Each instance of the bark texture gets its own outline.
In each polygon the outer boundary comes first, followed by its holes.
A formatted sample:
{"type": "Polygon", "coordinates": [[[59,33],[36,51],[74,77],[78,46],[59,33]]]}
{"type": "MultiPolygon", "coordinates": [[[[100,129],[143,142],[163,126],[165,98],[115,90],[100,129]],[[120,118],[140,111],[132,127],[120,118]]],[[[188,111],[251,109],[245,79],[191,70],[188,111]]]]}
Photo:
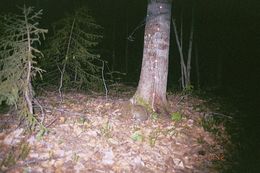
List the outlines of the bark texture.
{"type": "Polygon", "coordinates": [[[168,64],[170,33],[171,9],[171,0],[150,0],[148,3],[146,23],[145,29],[144,42],[143,56],[142,67],[141,71],[140,78],[137,90],[133,98],[134,104],[139,104],[140,100],[148,104],[152,109],[154,111],[160,114],[167,114],[168,103],[166,97],[167,82],[168,72],[168,64]]]}

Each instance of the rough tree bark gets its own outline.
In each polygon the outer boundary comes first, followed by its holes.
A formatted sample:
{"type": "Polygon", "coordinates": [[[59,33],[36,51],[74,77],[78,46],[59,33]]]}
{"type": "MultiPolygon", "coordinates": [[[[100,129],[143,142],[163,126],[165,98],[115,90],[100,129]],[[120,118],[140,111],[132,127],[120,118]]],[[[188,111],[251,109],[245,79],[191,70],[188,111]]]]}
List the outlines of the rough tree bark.
{"type": "Polygon", "coordinates": [[[132,103],[137,104],[144,104],[149,105],[152,111],[156,112],[161,115],[165,115],[169,114],[168,103],[166,97],[167,82],[168,70],[168,62],[170,34],[171,10],[171,0],[149,0],[148,2],[146,24],[145,28],[144,43],[143,55],[142,66],[138,87],[136,92],[132,99],[132,103]]]}

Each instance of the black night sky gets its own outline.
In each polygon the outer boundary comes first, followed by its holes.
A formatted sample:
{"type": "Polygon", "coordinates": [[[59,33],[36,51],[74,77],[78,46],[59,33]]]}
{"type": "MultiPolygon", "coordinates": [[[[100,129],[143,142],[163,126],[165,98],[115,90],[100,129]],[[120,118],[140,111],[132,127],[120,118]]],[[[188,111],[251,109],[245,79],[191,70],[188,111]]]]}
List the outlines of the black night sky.
{"type": "MultiPolygon", "coordinates": [[[[189,27],[191,20],[191,10],[194,9],[195,24],[195,28],[194,32],[195,36],[194,41],[197,47],[201,77],[200,82],[201,88],[206,90],[210,88],[219,87],[216,93],[230,98],[239,108],[247,113],[248,117],[242,120],[248,125],[255,128],[248,128],[248,133],[254,133],[253,137],[259,137],[256,130],[260,128],[259,108],[260,86],[260,0],[173,0],[172,11],[172,16],[178,23],[182,13],[184,24],[184,34],[189,31],[189,27]]],[[[76,8],[80,6],[86,6],[92,10],[94,16],[99,24],[103,27],[104,37],[100,47],[101,58],[108,61],[110,69],[116,70],[128,74],[122,78],[123,82],[132,84],[136,86],[138,82],[141,66],[143,46],[144,26],[147,4],[147,0],[39,0],[0,0],[0,13],[5,14],[10,12],[14,13],[17,12],[17,6],[23,6],[24,3],[43,10],[43,14],[42,26],[46,28],[50,28],[51,24],[76,8]],[[132,41],[126,39],[131,35],[135,39],[132,41]],[[114,63],[112,58],[114,50],[115,56],[114,63]]],[[[180,89],[180,76],[179,55],[173,31],[171,28],[170,62],[169,69],[168,89],[180,89]]],[[[195,61],[193,58],[192,63],[192,83],[197,87],[197,83],[195,68],[195,61]]],[[[256,146],[259,141],[255,140],[256,146]]]]}

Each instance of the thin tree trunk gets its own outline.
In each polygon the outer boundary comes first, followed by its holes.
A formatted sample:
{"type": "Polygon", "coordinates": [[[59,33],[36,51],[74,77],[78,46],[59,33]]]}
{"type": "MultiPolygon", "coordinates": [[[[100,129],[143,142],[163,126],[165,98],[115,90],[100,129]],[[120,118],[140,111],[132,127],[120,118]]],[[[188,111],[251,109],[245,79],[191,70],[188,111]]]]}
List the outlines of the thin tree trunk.
{"type": "MultiPolygon", "coordinates": [[[[183,49],[182,45],[183,41],[182,34],[183,31],[181,31],[181,37],[180,39],[178,33],[176,23],[174,20],[172,20],[174,31],[175,36],[177,45],[178,47],[180,58],[181,70],[182,88],[184,89],[186,85],[187,74],[186,65],[184,60],[183,49]]],[[[182,27],[182,24],[181,25],[182,27]]]]}
{"type": "Polygon", "coordinates": [[[141,73],[139,82],[137,90],[133,98],[133,102],[137,104],[140,102],[144,102],[151,106],[152,110],[160,114],[168,115],[168,103],[166,97],[167,80],[168,72],[168,64],[170,32],[171,12],[171,0],[150,0],[148,4],[147,13],[146,28],[145,26],[144,44],[143,57],[141,73]]]}
{"type": "Polygon", "coordinates": [[[187,59],[187,64],[185,63],[183,49],[183,28],[182,13],[181,16],[181,25],[180,38],[179,36],[176,23],[174,20],[172,20],[173,24],[174,31],[177,44],[180,56],[181,71],[182,89],[185,89],[191,83],[190,78],[191,78],[190,74],[191,70],[191,63],[192,53],[193,43],[194,31],[194,27],[193,10],[192,12],[192,17],[190,33],[189,42],[188,52],[187,59]]]}
{"type": "Polygon", "coordinates": [[[219,56],[218,56],[217,71],[217,87],[221,88],[222,84],[222,76],[223,64],[223,60],[221,52],[219,56]]]}
{"type": "Polygon", "coordinates": [[[196,69],[197,83],[197,89],[200,89],[200,73],[199,60],[199,56],[197,44],[195,44],[195,55],[196,69]]]}
{"type": "Polygon", "coordinates": [[[115,51],[116,47],[115,49],[116,40],[115,42],[116,38],[116,19],[115,0],[113,2],[114,9],[113,12],[113,21],[112,19],[113,24],[112,39],[112,47],[113,45],[112,50],[112,66],[111,64],[112,68],[111,66],[112,71],[115,71],[116,65],[116,49],[115,51]]]}
{"type": "MultiPolygon", "coordinates": [[[[180,29],[180,39],[179,37],[180,46],[181,50],[180,48],[179,51],[181,55],[180,54],[181,58],[180,64],[181,66],[181,79],[182,89],[186,88],[185,87],[185,78],[186,80],[185,76],[186,72],[185,66],[186,68],[183,54],[183,11],[181,11],[181,22],[180,26],[181,24],[180,29]]],[[[176,24],[174,22],[175,26],[175,27],[177,35],[178,36],[176,24]]]]}
{"type": "MultiPolygon", "coordinates": [[[[28,64],[27,69],[26,80],[25,93],[24,93],[26,101],[27,106],[30,113],[31,114],[33,114],[32,96],[31,77],[32,63],[32,50],[31,45],[30,30],[28,24],[27,14],[24,11],[24,14],[27,32],[27,40],[28,44],[27,57],[28,64]]],[[[24,10],[26,10],[25,7],[24,10]]]]}
{"type": "Polygon", "coordinates": [[[180,26],[181,24],[180,29],[180,44],[182,49],[183,45],[183,10],[181,13],[181,22],[180,26]]]}
{"type": "MultiPolygon", "coordinates": [[[[127,76],[128,70],[128,40],[129,39],[125,39],[125,72],[127,76]]],[[[128,10],[126,6],[126,38],[128,37],[128,10]]]]}
{"type": "Polygon", "coordinates": [[[192,53],[193,43],[194,27],[193,11],[192,9],[192,15],[191,28],[190,32],[189,47],[188,53],[187,64],[187,73],[186,84],[186,88],[189,84],[190,86],[190,79],[191,63],[192,53]]]}
{"type": "Polygon", "coordinates": [[[61,72],[60,83],[58,91],[59,91],[60,97],[60,102],[61,104],[63,100],[62,91],[61,91],[63,86],[63,82],[64,74],[65,72],[69,54],[71,43],[72,35],[75,23],[75,20],[77,19],[74,18],[71,28],[70,35],[67,46],[65,57],[65,59],[62,70],[59,72],[61,72]]]}

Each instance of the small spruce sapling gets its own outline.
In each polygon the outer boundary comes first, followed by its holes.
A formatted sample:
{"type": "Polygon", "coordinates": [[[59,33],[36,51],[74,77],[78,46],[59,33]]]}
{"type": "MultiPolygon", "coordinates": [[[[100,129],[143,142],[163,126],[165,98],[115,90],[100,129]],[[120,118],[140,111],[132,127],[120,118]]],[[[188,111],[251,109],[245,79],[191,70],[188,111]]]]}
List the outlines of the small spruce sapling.
{"type": "Polygon", "coordinates": [[[46,78],[54,79],[60,83],[54,83],[59,85],[59,91],[62,100],[62,91],[64,87],[81,89],[84,88],[90,88],[94,86],[97,88],[97,84],[100,84],[102,87],[101,70],[102,60],[100,60],[100,56],[97,52],[96,47],[103,37],[101,33],[102,31],[102,27],[96,23],[95,19],[90,15],[90,11],[85,8],[81,8],[76,10],[73,14],[70,14],[53,24],[53,36],[50,37],[48,41],[46,50],[46,55],[50,63],[41,64],[51,73],[46,73],[46,78]],[[96,65],[100,63],[100,66],[96,65]],[[56,73],[59,71],[61,73],[56,73]]]}
{"type": "Polygon", "coordinates": [[[25,7],[21,8],[22,14],[18,15],[13,14],[11,15],[0,16],[0,27],[3,33],[0,37],[0,105],[3,101],[9,105],[15,106],[16,110],[18,110],[20,115],[25,119],[29,127],[33,129],[38,121],[33,114],[33,110],[34,98],[32,84],[32,79],[38,74],[36,73],[40,74],[44,71],[36,66],[38,58],[43,57],[43,55],[39,49],[37,49],[37,45],[41,45],[41,38],[45,39],[44,35],[48,32],[46,29],[39,28],[39,21],[41,18],[42,10],[38,11],[34,11],[34,7],[25,7]]]}

